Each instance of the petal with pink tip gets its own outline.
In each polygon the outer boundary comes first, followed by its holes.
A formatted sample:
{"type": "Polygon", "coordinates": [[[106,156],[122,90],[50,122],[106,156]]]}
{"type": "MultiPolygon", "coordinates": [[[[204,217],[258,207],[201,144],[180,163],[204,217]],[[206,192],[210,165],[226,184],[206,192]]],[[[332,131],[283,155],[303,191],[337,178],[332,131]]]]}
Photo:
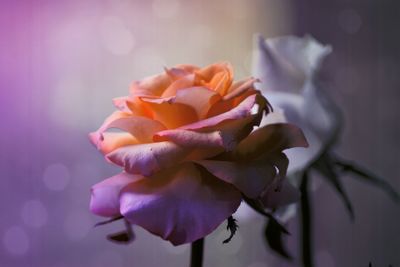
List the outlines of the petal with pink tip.
{"type": "Polygon", "coordinates": [[[90,134],[89,136],[92,143],[101,151],[110,152],[112,147],[121,147],[124,143],[129,144],[152,142],[152,138],[155,133],[166,129],[160,122],[140,116],[133,116],[128,113],[116,111],[106,119],[102,126],[97,131],[90,134]],[[116,128],[122,130],[131,134],[132,139],[121,133],[108,133],[106,141],[104,132],[111,128],[116,128]],[[122,137],[122,140],[117,140],[118,137],[122,137]]]}
{"type": "Polygon", "coordinates": [[[251,89],[254,89],[254,83],[259,82],[259,80],[254,78],[250,78],[243,80],[233,83],[233,84],[229,91],[223,98],[223,100],[228,100],[236,97],[242,94],[251,89]]]}
{"type": "Polygon", "coordinates": [[[248,197],[253,198],[259,197],[264,190],[274,181],[277,172],[274,165],[266,161],[237,162],[209,160],[194,161],[207,169],[210,173],[224,181],[233,185],[248,197]]]}
{"type": "Polygon", "coordinates": [[[242,119],[251,116],[253,107],[258,107],[257,113],[261,113],[265,108],[266,102],[265,98],[260,95],[255,94],[249,96],[244,100],[237,106],[231,110],[221,114],[190,124],[180,127],[180,129],[191,130],[195,130],[215,126],[220,123],[227,120],[235,120],[242,119]]]}
{"type": "Polygon", "coordinates": [[[144,179],[129,185],[123,189],[120,199],[121,206],[120,211],[123,216],[130,222],[140,226],[152,233],[176,245],[192,242],[209,234],[214,230],[227,218],[235,212],[241,201],[241,195],[233,186],[222,181],[212,176],[208,173],[200,170],[192,164],[186,163],[168,171],[162,172],[149,179],[144,179]]]}
{"type": "Polygon", "coordinates": [[[171,167],[183,161],[187,155],[191,152],[190,149],[179,146],[171,142],[166,141],[164,142],[141,144],[127,146],[117,149],[106,155],[106,158],[111,162],[124,168],[126,172],[134,174],[141,174],[145,176],[150,176],[159,171],[166,168],[171,167]]]}
{"type": "Polygon", "coordinates": [[[259,123],[259,118],[255,115],[251,115],[248,117],[243,119],[233,120],[227,120],[207,129],[203,129],[199,131],[178,129],[168,130],[158,132],[154,137],[154,141],[171,141],[179,145],[186,147],[219,147],[223,148],[227,151],[232,151],[242,139],[246,137],[253,129],[253,127],[259,123]]]}
{"type": "Polygon", "coordinates": [[[129,133],[121,132],[109,132],[103,133],[100,137],[99,133],[95,132],[89,134],[89,138],[92,143],[96,146],[99,151],[105,155],[118,148],[125,146],[137,144],[139,143],[138,140],[129,133]]]}
{"type": "Polygon", "coordinates": [[[285,123],[280,123],[276,124],[271,124],[258,129],[253,132],[239,144],[237,148],[234,152],[234,157],[240,159],[244,159],[255,158],[262,154],[266,154],[280,152],[286,149],[294,147],[307,147],[308,144],[305,138],[301,129],[293,125],[285,123]]]}
{"type": "Polygon", "coordinates": [[[120,215],[120,203],[119,198],[121,189],[127,185],[143,178],[144,177],[136,175],[128,174],[123,172],[94,185],[91,189],[91,193],[90,208],[91,212],[98,215],[108,217],[112,217],[120,215]]]}

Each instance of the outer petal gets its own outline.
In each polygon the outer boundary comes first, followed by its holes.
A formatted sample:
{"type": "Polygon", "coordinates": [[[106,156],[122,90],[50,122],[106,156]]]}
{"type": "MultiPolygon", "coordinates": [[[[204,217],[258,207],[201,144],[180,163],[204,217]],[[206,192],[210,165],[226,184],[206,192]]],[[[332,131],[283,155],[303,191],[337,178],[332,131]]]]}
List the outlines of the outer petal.
{"type": "Polygon", "coordinates": [[[118,147],[139,142],[143,143],[152,142],[152,136],[157,132],[166,129],[160,122],[143,117],[137,116],[132,116],[131,114],[124,112],[116,111],[106,119],[102,126],[97,131],[90,134],[89,137],[91,141],[98,149],[104,153],[107,153],[118,147]],[[131,139],[121,133],[109,133],[105,136],[104,132],[111,128],[117,128],[122,130],[131,134],[131,139]],[[123,139],[118,140],[119,136],[123,139]]]}
{"type": "Polygon", "coordinates": [[[271,124],[258,129],[252,133],[238,145],[237,149],[233,153],[234,158],[239,159],[247,159],[256,158],[263,154],[269,154],[278,153],[286,149],[294,147],[307,147],[308,145],[306,140],[300,128],[290,124],[281,123],[279,124],[271,124]]]}
{"type": "Polygon", "coordinates": [[[297,188],[292,185],[285,178],[279,185],[275,183],[268,188],[262,195],[260,199],[266,208],[269,208],[274,210],[282,206],[285,206],[292,203],[297,201],[300,197],[300,193],[297,188]]]}
{"type": "Polygon", "coordinates": [[[264,92],[271,91],[275,91],[301,93],[304,83],[308,80],[312,79],[319,68],[321,62],[332,50],[330,46],[323,46],[310,36],[300,38],[292,36],[273,38],[265,40],[262,36],[257,36],[255,42],[256,48],[253,63],[253,75],[261,79],[261,87],[264,92]]]}
{"type": "Polygon", "coordinates": [[[258,107],[257,113],[261,113],[265,109],[266,103],[266,99],[260,95],[255,94],[249,96],[244,100],[237,106],[231,110],[213,117],[180,127],[180,129],[191,130],[196,130],[215,126],[220,123],[227,120],[236,120],[246,118],[252,115],[253,107],[258,107]]]}
{"type": "Polygon", "coordinates": [[[205,172],[201,172],[192,164],[184,164],[174,169],[158,174],[150,179],[144,179],[125,187],[121,195],[121,214],[132,223],[136,224],[176,245],[192,242],[209,234],[230,215],[235,212],[241,201],[241,195],[235,188],[230,185],[211,176],[205,172]]]}
{"type": "Polygon", "coordinates": [[[215,176],[226,182],[234,185],[239,190],[244,193],[247,197],[254,198],[258,197],[273,181],[277,173],[274,165],[269,163],[268,161],[235,162],[209,160],[194,161],[205,168],[215,176]]]}
{"type": "Polygon", "coordinates": [[[150,176],[161,170],[175,165],[184,160],[187,155],[191,152],[191,150],[177,145],[171,142],[165,141],[166,142],[161,142],[128,146],[117,149],[106,155],[108,160],[124,168],[126,172],[134,174],[141,174],[145,176],[150,176]]]}
{"type": "Polygon", "coordinates": [[[253,127],[259,124],[261,114],[251,115],[246,118],[235,120],[229,120],[223,121],[217,125],[196,131],[194,130],[185,130],[181,129],[167,130],[159,132],[154,136],[154,140],[159,141],[164,141],[168,140],[185,147],[218,147],[223,148],[227,151],[232,151],[242,139],[246,137],[253,129],[253,127]]]}
{"type": "Polygon", "coordinates": [[[119,197],[121,189],[127,185],[136,181],[142,179],[142,176],[127,174],[128,173],[120,173],[101,182],[96,184],[91,188],[91,192],[90,209],[93,213],[101,216],[110,217],[120,215],[120,204],[119,197]]]}
{"type": "Polygon", "coordinates": [[[249,78],[244,80],[243,80],[233,83],[233,84],[228,93],[223,98],[224,101],[229,100],[241,95],[242,94],[251,89],[254,89],[254,84],[257,82],[259,82],[259,79],[253,78],[249,78]]]}
{"type": "Polygon", "coordinates": [[[139,143],[137,139],[130,134],[129,133],[121,132],[117,132],[103,133],[99,138],[99,134],[95,132],[96,133],[90,133],[89,136],[90,141],[96,146],[99,151],[105,155],[113,151],[118,148],[125,146],[133,145],[139,143]]]}

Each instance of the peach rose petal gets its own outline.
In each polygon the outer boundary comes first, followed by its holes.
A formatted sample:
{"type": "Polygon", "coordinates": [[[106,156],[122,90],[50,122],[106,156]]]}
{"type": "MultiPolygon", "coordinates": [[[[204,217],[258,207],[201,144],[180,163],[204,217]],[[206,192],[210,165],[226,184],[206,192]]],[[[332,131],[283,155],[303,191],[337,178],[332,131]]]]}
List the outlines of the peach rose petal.
{"type": "Polygon", "coordinates": [[[221,101],[219,101],[212,106],[209,111],[207,115],[208,118],[213,117],[218,115],[229,111],[235,108],[241,103],[248,97],[252,95],[256,95],[258,92],[254,89],[251,88],[246,91],[244,91],[240,94],[232,98],[226,99],[223,98],[221,101]]]}
{"type": "Polygon", "coordinates": [[[164,125],[169,129],[177,128],[183,125],[189,124],[194,122],[198,120],[196,112],[191,106],[184,104],[180,103],[176,103],[173,101],[173,97],[167,98],[161,98],[139,97],[142,101],[152,113],[153,119],[160,122],[164,125]]]}
{"type": "Polygon", "coordinates": [[[163,98],[167,97],[171,97],[176,95],[178,90],[181,89],[192,87],[195,85],[195,76],[194,74],[190,74],[176,80],[169,85],[163,93],[162,96],[163,98]]]}
{"type": "Polygon", "coordinates": [[[276,175],[276,171],[275,166],[264,161],[240,162],[219,161],[213,160],[200,160],[195,162],[207,169],[210,173],[224,181],[233,185],[248,197],[253,198],[259,197],[264,190],[273,182],[276,175]]]}
{"type": "Polygon", "coordinates": [[[189,88],[181,89],[176,92],[176,97],[174,98],[174,102],[184,104],[191,106],[195,110],[197,115],[200,120],[204,119],[212,105],[216,103],[220,98],[219,94],[205,87],[193,87],[189,88]]]}
{"type": "Polygon", "coordinates": [[[252,114],[252,110],[256,105],[260,105],[259,111],[263,110],[265,106],[265,99],[259,95],[251,95],[243,101],[236,107],[231,110],[213,117],[206,119],[180,127],[180,129],[189,130],[196,130],[204,128],[211,127],[215,126],[220,123],[227,120],[236,120],[243,119],[250,116],[252,114]]]}
{"type": "Polygon", "coordinates": [[[120,191],[127,185],[131,183],[139,180],[144,177],[136,175],[128,174],[123,172],[102,181],[102,182],[95,184],[91,189],[90,211],[98,215],[108,217],[112,217],[120,215],[120,203],[119,199],[120,191]]]}
{"type": "Polygon", "coordinates": [[[279,207],[285,206],[295,202],[300,198],[300,192],[296,187],[292,185],[285,179],[278,186],[276,183],[272,185],[261,195],[260,199],[263,204],[266,208],[275,209],[279,207]]]}
{"type": "Polygon", "coordinates": [[[217,63],[208,66],[196,72],[197,75],[201,78],[203,85],[204,85],[217,92],[222,96],[224,96],[228,90],[232,83],[233,77],[233,70],[232,66],[228,63],[217,63]]]}
{"type": "Polygon", "coordinates": [[[161,170],[175,165],[184,160],[187,155],[191,152],[190,149],[179,146],[171,142],[166,141],[162,142],[153,143],[132,145],[119,148],[106,155],[106,158],[111,162],[124,168],[126,172],[134,174],[141,174],[145,176],[150,176],[161,170]]]}
{"type": "Polygon", "coordinates": [[[163,141],[170,141],[179,145],[186,147],[201,147],[205,148],[216,147],[224,147],[223,139],[221,135],[221,132],[217,131],[209,132],[198,132],[187,130],[173,129],[175,130],[167,130],[159,132],[153,137],[154,141],[158,142],[163,141]]]}
{"type": "Polygon", "coordinates": [[[145,108],[140,100],[135,96],[133,97],[128,96],[115,98],[114,97],[113,102],[114,106],[120,110],[120,111],[128,113],[132,115],[138,116],[151,117],[150,115],[151,115],[145,108]]]}
{"type": "Polygon", "coordinates": [[[248,117],[243,119],[223,121],[215,126],[196,131],[197,130],[189,130],[177,129],[161,131],[154,135],[154,141],[171,141],[179,145],[186,147],[200,147],[207,148],[218,147],[223,148],[227,151],[230,151],[234,150],[238,143],[252,131],[254,126],[258,124],[260,120],[257,115],[251,115],[248,117]]]}
{"type": "Polygon", "coordinates": [[[154,96],[161,96],[166,88],[170,85],[172,81],[170,76],[166,73],[164,71],[164,73],[148,77],[140,81],[133,81],[130,87],[130,95],[133,96],[141,95],[154,96]]]}
{"type": "Polygon", "coordinates": [[[259,82],[259,80],[254,78],[249,78],[244,80],[233,83],[232,87],[231,87],[229,92],[223,97],[223,100],[229,100],[241,95],[251,89],[254,89],[254,83],[259,82]]]}
{"type": "Polygon", "coordinates": [[[102,134],[101,138],[100,138],[98,133],[94,132],[96,133],[90,133],[89,136],[90,141],[94,144],[101,153],[105,155],[118,148],[125,146],[137,144],[139,143],[138,140],[129,133],[121,132],[107,132],[102,134]]]}
{"type": "Polygon", "coordinates": [[[235,212],[241,201],[241,194],[233,186],[218,179],[212,176],[208,173],[200,170],[192,164],[186,163],[164,172],[160,173],[149,179],[144,179],[128,185],[122,190],[120,200],[120,212],[129,222],[140,226],[152,233],[159,236],[164,239],[169,241],[174,245],[178,245],[192,242],[209,234],[228,217],[235,212]]]}
{"type": "Polygon", "coordinates": [[[279,123],[277,124],[270,124],[258,129],[253,132],[239,144],[237,148],[233,153],[235,158],[240,159],[246,159],[255,158],[262,154],[265,154],[279,152],[286,149],[296,147],[307,147],[308,144],[301,129],[293,125],[284,123],[279,123]]]}
{"type": "Polygon", "coordinates": [[[162,124],[157,121],[153,120],[143,117],[137,116],[133,116],[129,114],[124,112],[116,111],[106,119],[102,126],[95,132],[89,135],[91,141],[99,150],[103,151],[110,152],[110,147],[115,146],[118,142],[118,147],[125,143],[128,144],[133,144],[137,142],[145,143],[148,142],[152,142],[152,136],[157,132],[166,129],[162,124]],[[122,130],[131,134],[133,138],[129,138],[125,135],[112,134],[108,134],[108,139],[106,140],[104,136],[106,130],[111,128],[116,128],[122,130]],[[124,138],[120,141],[114,139],[120,136],[124,138]]]}

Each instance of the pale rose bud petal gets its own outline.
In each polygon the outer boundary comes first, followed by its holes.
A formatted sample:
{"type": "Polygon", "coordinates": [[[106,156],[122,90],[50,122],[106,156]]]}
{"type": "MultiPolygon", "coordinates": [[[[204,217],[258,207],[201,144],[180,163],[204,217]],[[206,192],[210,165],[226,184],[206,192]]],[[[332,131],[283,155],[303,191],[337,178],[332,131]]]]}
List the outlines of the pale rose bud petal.
{"type": "Polygon", "coordinates": [[[318,74],[322,63],[326,56],[330,54],[332,50],[331,46],[321,44],[309,36],[301,38],[290,36],[281,37],[264,40],[261,36],[257,36],[255,41],[256,49],[253,62],[253,75],[260,78],[261,82],[258,86],[274,108],[282,109],[288,122],[295,124],[302,129],[310,145],[308,149],[295,148],[286,152],[290,162],[288,171],[292,172],[303,169],[310,165],[328,145],[332,144],[336,138],[341,125],[341,118],[335,106],[320,86],[318,74]]]}

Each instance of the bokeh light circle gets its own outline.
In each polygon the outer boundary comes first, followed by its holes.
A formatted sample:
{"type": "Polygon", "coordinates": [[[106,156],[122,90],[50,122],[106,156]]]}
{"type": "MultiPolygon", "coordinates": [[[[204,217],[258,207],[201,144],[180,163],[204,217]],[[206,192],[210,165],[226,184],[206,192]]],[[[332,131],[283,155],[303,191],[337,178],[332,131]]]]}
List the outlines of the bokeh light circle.
{"type": "Polygon", "coordinates": [[[70,181],[70,174],[68,168],[64,165],[60,163],[56,163],[56,164],[49,165],[45,170],[43,176],[43,181],[45,185],[49,190],[56,191],[60,191],[64,190],[69,183],[70,181]]]}
{"type": "Polygon", "coordinates": [[[39,200],[27,200],[29,201],[25,202],[21,210],[21,217],[25,224],[33,228],[38,228],[42,227],[47,224],[48,217],[48,213],[45,207],[41,201],[39,200]]]}
{"type": "Polygon", "coordinates": [[[20,256],[25,254],[29,251],[30,244],[28,236],[24,230],[24,229],[18,226],[13,226],[6,230],[4,234],[3,239],[3,244],[7,252],[8,252],[13,255],[20,256]]]}

